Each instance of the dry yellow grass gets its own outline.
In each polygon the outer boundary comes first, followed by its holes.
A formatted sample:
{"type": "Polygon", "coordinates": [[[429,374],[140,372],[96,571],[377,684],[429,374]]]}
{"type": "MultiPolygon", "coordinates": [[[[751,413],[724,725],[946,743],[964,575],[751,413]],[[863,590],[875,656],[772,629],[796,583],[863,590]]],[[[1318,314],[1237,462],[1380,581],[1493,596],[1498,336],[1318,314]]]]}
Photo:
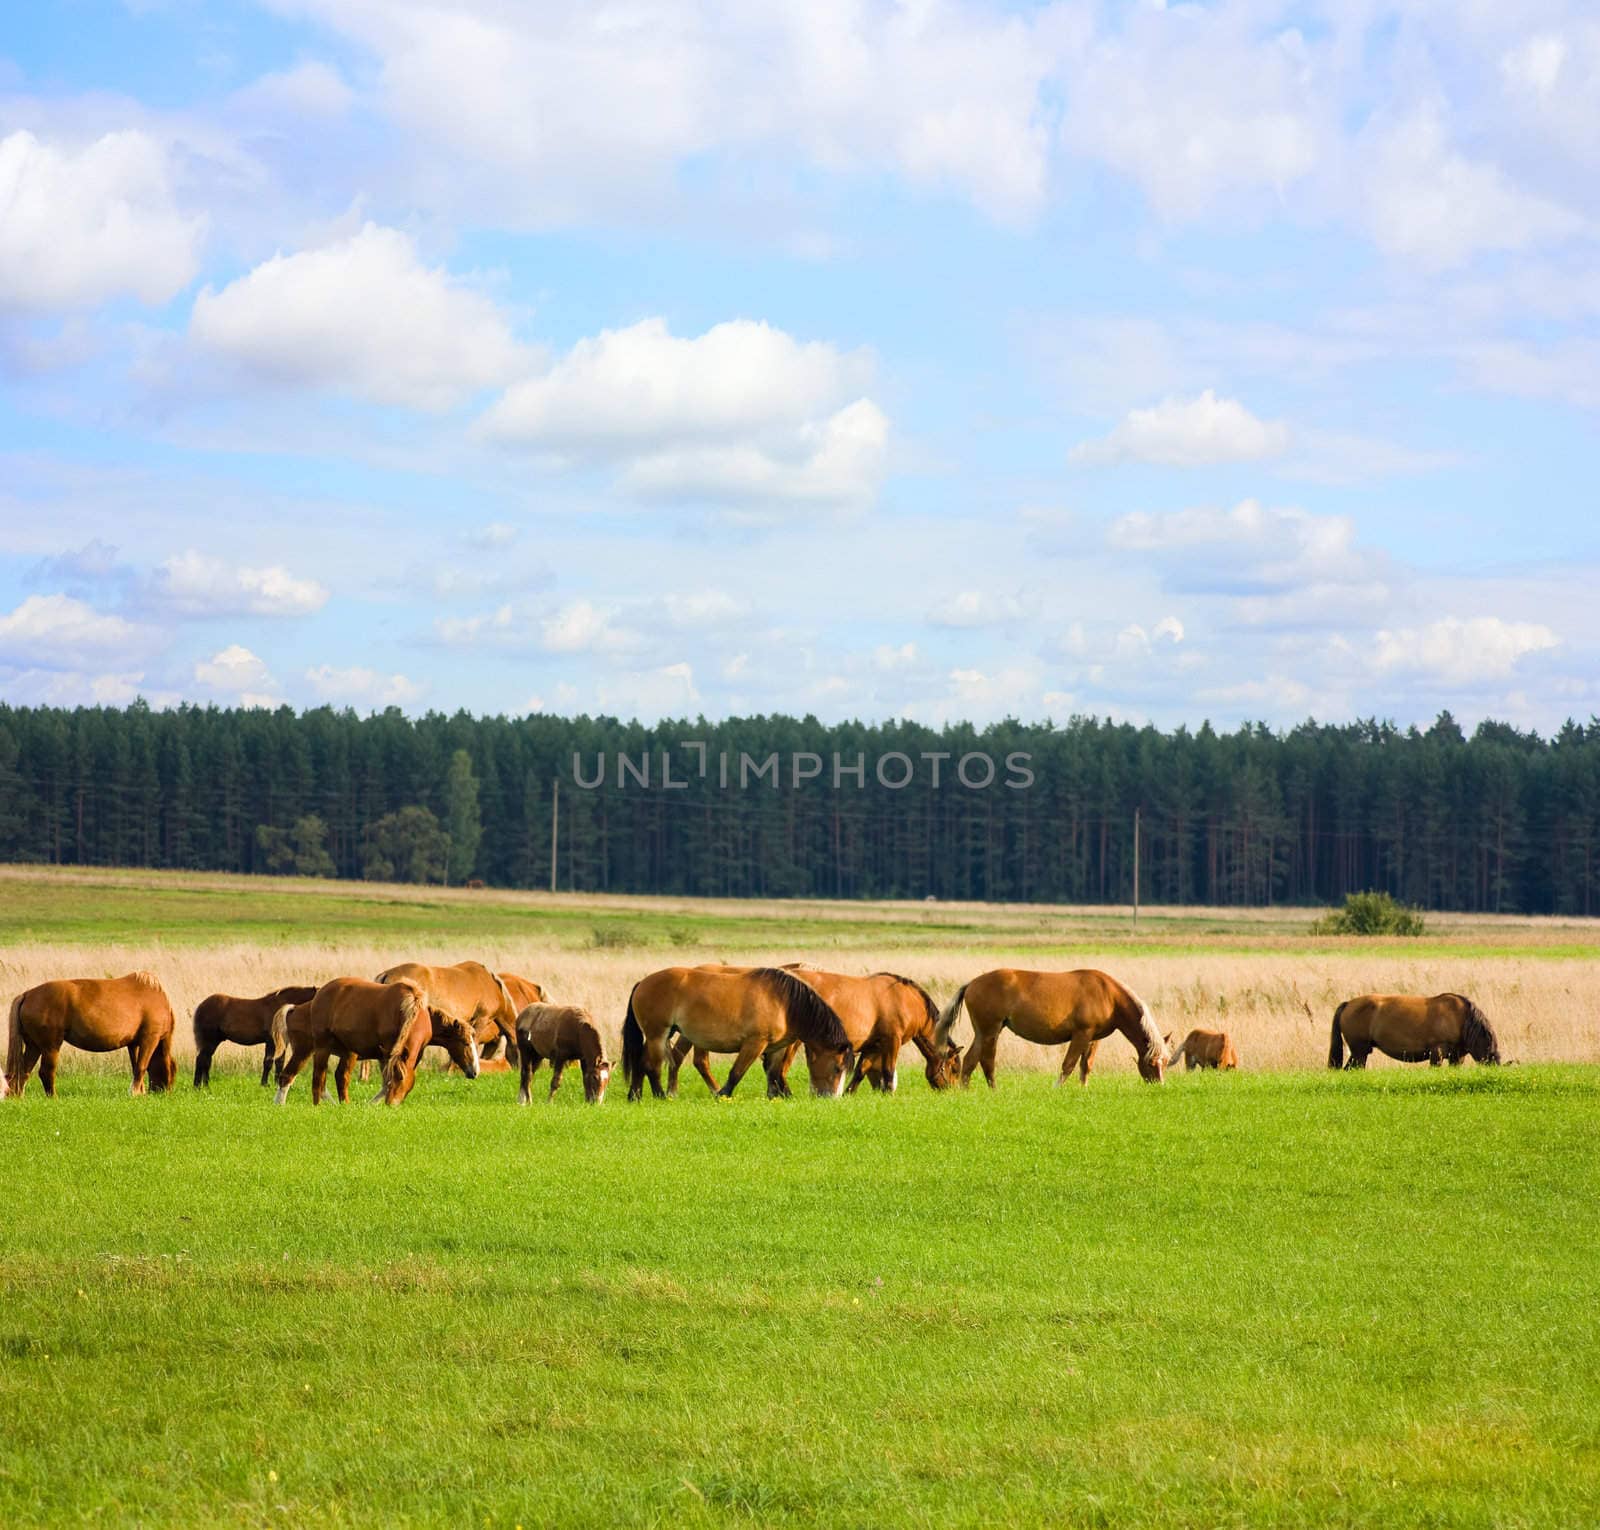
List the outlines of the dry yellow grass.
{"type": "MultiPolygon", "coordinates": [[[[1042,961],[1038,952],[977,945],[942,952],[887,946],[841,952],[806,948],[738,952],[740,962],[804,961],[848,971],[893,970],[925,984],[941,1005],[968,979],[994,966],[1100,966],[1143,996],[1162,1028],[1179,1037],[1196,1024],[1228,1030],[1247,1069],[1274,1070],[1323,1067],[1326,1063],[1331,1015],[1338,1002],[1358,992],[1468,992],[1490,1017],[1508,1059],[1600,1063],[1600,971],[1590,962],[1488,954],[1409,956],[1404,946],[1386,942],[1369,953],[1343,946],[1318,955],[1144,953],[1131,945],[1062,962],[1042,961]]],[[[200,948],[127,945],[29,944],[0,948],[0,999],[52,977],[104,975],[148,967],[162,977],[178,1017],[179,1052],[192,1051],[188,1020],[200,998],[215,991],[254,995],[289,983],[319,982],[341,975],[371,976],[403,956],[442,963],[470,956],[537,979],[554,998],[590,1008],[615,1047],[630,986],[648,972],[664,965],[720,959],[727,954],[708,944],[671,951],[632,948],[584,950],[538,941],[489,940],[464,948],[419,942],[404,952],[374,944],[222,945],[200,948]]],[[[1040,1050],[1008,1036],[1002,1042],[1001,1067],[1059,1067],[1060,1049],[1040,1050]]],[[[1132,1050],[1115,1037],[1103,1047],[1096,1068],[1120,1072],[1132,1068],[1132,1050]]],[[[91,1065],[81,1054],[69,1054],[64,1067],[91,1065]]],[[[971,1035],[964,1019],[957,1038],[971,1035]]]]}

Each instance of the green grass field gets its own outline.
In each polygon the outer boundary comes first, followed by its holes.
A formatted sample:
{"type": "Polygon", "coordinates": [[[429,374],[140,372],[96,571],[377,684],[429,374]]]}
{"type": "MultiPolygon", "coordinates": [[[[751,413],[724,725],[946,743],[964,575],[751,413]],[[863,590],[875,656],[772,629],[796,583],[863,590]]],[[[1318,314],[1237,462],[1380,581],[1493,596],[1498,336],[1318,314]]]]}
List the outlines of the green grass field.
{"type": "Polygon", "coordinates": [[[577,1088],[553,1107],[516,1110],[510,1077],[424,1078],[403,1109],[310,1107],[304,1079],[284,1110],[237,1073],[211,1092],[131,1101],[116,1074],[70,1074],[54,1103],[37,1092],[0,1107],[0,1524],[586,1524],[1579,1525],[1600,1517],[1600,1081],[1588,1067],[1522,1069],[1174,1078],[1160,1091],[1117,1077],[1058,1092],[1039,1074],[1006,1074],[999,1091],[933,1096],[909,1068],[897,1098],[714,1104],[694,1085],[677,1103],[583,1109],[577,1088]]]}

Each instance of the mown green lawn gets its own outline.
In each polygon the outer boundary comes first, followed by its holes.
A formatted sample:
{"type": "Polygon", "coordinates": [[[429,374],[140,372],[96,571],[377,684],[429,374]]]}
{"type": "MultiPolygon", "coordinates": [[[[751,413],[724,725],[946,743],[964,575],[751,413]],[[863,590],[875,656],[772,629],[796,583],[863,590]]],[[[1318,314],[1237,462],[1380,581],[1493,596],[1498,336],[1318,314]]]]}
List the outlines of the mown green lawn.
{"type": "Polygon", "coordinates": [[[241,1074],[197,1094],[129,1101],[116,1074],[66,1074],[59,1099],[0,1103],[0,1524],[565,1524],[1580,1525],[1600,1521],[1600,1077],[1586,1068],[1177,1078],[1157,1090],[1115,1076],[1057,1092],[1042,1075],[1007,1074],[998,1093],[932,1096],[910,1068],[897,1098],[715,1104],[694,1084],[677,1103],[583,1108],[576,1088],[555,1107],[515,1110],[510,1077],[425,1078],[402,1109],[310,1107],[304,1079],[282,1111],[241,1074]]]}

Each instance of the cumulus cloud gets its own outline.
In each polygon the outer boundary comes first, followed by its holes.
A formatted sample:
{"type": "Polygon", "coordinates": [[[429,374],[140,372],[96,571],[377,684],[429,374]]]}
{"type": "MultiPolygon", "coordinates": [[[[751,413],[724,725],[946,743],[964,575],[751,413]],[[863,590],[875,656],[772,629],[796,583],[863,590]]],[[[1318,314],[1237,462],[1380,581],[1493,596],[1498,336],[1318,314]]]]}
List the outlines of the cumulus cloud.
{"type": "Polygon", "coordinates": [[[1372,647],[1371,661],[1379,673],[1423,676],[1449,686],[1469,686],[1477,682],[1503,679],[1512,673],[1524,658],[1559,647],[1560,639],[1549,627],[1541,623],[1506,621],[1496,617],[1446,618],[1420,627],[1378,631],[1372,647]]]}
{"type": "Polygon", "coordinates": [[[667,620],[672,626],[682,629],[713,628],[744,619],[749,613],[748,605],[724,591],[716,590],[671,592],[663,599],[667,620]]]}
{"type": "Polygon", "coordinates": [[[628,719],[651,721],[668,716],[687,717],[703,700],[695,684],[692,666],[685,661],[654,668],[613,674],[596,683],[594,694],[598,709],[628,719]]]}
{"type": "Polygon", "coordinates": [[[149,134],[133,130],[108,134],[77,148],[47,143],[25,130],[0,138],[0,307],[34,311],[88,307],[125,294],[151,306],[165,304],[194,278],[206,220],[186,215],[177,206],[167,150],[149,134]]]}
{"type": "Polygon", "coordinates": [[[314,579],[296,577],[280,566],[251,567],[236,565],[191,549],[162,563],[150,582],[149,603],[158,610],[190,616],[230,616],[242,614],[266,616],[301,616],[319,611],[329,598],[329,591],[314,579]]]}
{"type": "Polygon", "coordinates": [[[660,318],[580,341],[545,372],[516,383],[489,409],[480,426],[486,438],[504,445],[536,448],[564,459],[616,466],[625,486],[646,495],[855,502],[872,494],[882,470],[889,423],[871,399],[853,396],[871,378],[871,357],[820,342],[802,342],[764,323],[741,320],[722,322],[696,338],[673,336],[660,318]]]}
{"type": "Polygon", "coordinates": [[[77,669],[95,657],[148,647],[151,633],[119,616],[99,612],[85,602],[64,594],[31,595],[12,611],[0,617],[0,658],[15,665],[34,665],[51,669],[77,669]]]}
{"type": "Polygon", "coordinates": [[[1150,408],[1134,409],[1108,436],[1078,445],[1070,454],[1070,460],[1087,466],[1134,461],[1171,466],[1190,467],[1229,462],[1252,461],[1283,455],[1293,439],[1286,423],[1261,420],[1238,402],[1207,389],[1191,400],[1171,397],[1150,408]]]}
{"type": "Polygon", "coordinates": [[[193,670],[193,682],[209,693],[243,707],[276,707],[281,700],[277,684],[264,661],[247,648],[234,643],[219,651],[210,658],[196,663],[193,670]]]}
{"type": "Polygon", "coordinates": [[[526,366],[528,356],[491,300],[442,269],[423,264],[409,235],[368,222],[359,232],[321,248],[274,256],[218,292],[206,287],[196,299],[189,329],[194,343],[256,382],[277,387],[322,389],[378,403],[432,411],[449,410],[479,391],[501,385],[526,366]]]}
{"type": "Polygon", "coordinates": [[[642,641],[637,634],[615,623],[611,613],[582,599],[571,602],[540,621],[540,645],[546,652],[560,654],[595,653],[618,653],[639,647],[642,641]]]}
{"type": "Polygon", "coordinates": [[[934,626],[971,629],[1002,625],[1018,620],[1023,614],[1023,602],[1019,597],[1008,594],[969,589],[960,591],[936,603],[928,618],[934,626]]]}
{"type": "Polygon", "coordinates": [[[427,688],[399,673],[384,674],[372,669],[358,666],[341,668],[324,664],[305,670],[305,678],[315,696],[323,702],[353,704],[361,703],[376,707],[407,706],[421,698],[427,688]]]}

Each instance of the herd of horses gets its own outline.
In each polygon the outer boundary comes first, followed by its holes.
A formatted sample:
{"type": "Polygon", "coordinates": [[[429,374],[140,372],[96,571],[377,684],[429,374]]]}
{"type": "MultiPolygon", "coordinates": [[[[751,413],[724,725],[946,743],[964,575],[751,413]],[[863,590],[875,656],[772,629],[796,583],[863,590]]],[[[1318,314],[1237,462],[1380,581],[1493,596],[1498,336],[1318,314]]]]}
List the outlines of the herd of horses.
{"type": "MultiPolygon", "coordinates": [[[[902,1048],[915,1046],[932,1089],[968,1084],[978,1068],[993,1088],[998,1039],[1004,1030],[1040,1046],[1065,1045],[1059,1083],[1076,1071],[1086,1085],[1100,1042],[1119,1033],[1133,1045],[1141,1078],[1158,1084],[1181,1057],[1186,1068],[1235,1069],[1238,1055],[1227,1032],[1196,1028],[1178,1042],[1160,1031],[1145,1004],[1125,985],[1102,971],[990,970],[964,984],[941,1010],[922,986],[898,974],[846,975],[795,963],[785,967],[709,965],[660,969],[633,985],[623,1022],[621,1062],[630,1098],[676,1096],[681,1065],[688,1060],[713,1092],[727,1099],[759,1059],[770,1097],[789,1096],[788,1072],[803,1051],[811,1092],[822,1097],[852,1092],[865,1080],[876,1090],[894,1092],[902,1048]],[[964,1010],[973,1033],[964,1051],[952,1038],[964,1010]],[[734,1058],[720,1087],[710,1065],[714,1054],[734,1058]]],[[[529,1104],[534,1075],[549,1061],[553,1097],[569,1062],[579,1065],[588,1102],[603,1101],[611,1070],[600,1031],[586,1009],[550,1003],[538,982],[473,961],[446,965],[404,962],[370,979],[344,976],[318,986],[285,987],[254,998],[212,994],[194,1009],[195,1088],[208,1086],[214,1057],[222,1043],[263,1048],[261,1085],[275,1081],[280,1105],[309,1060],[313,1103],[323,1100],[331,1062],[339,1101],[348,1101],[352,1071],[380,1066],[379,1100],[396,1106],[410,1093],[426,1049],[437,1046],[466,1077],[520,1065],[519,1103],[529,1104]]],[[[47,981],[16,996],[10,1005],[8,1045],[0,1095],[21,1095],[36,1065],[45,1094],[53,1096],[62,1046],[102,1053],[128,1050],[134,1095],[171,1090],[177,1079],[172,1006],[157,976],[143,970],[118,978],[47,981]]],[[[1333,1015],[1329,1067],[1363,1068],[1373,1049],[1407,1062],[1499,1064],[1499,1046],[1485,1015],[1465,996],[1449,993],[1431,996],[1365,994],[1341,1003],[1333,1015]]]]}

